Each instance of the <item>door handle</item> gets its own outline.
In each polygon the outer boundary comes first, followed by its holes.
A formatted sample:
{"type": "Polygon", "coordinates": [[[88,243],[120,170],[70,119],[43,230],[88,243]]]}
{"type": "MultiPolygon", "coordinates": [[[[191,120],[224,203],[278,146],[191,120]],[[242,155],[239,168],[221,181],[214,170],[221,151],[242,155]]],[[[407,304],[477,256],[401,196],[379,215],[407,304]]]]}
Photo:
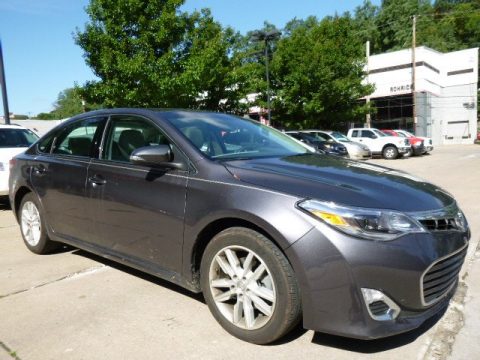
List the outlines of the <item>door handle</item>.
{"type": "Polygon", "coordinates": [[[94,176],[88,178],[88,181],[95,186],[96,185],[102,185],[106,184],[107,181],[102,177],[98,175],[94,175],[94,176]]]}
{"type": "Polygon", "coordinates": [[[33,166],[33,173],[36,175],[40,176],[44,175],[47,171],[45,167],[46,166],[40,165],[36,166],[33,166]]]}

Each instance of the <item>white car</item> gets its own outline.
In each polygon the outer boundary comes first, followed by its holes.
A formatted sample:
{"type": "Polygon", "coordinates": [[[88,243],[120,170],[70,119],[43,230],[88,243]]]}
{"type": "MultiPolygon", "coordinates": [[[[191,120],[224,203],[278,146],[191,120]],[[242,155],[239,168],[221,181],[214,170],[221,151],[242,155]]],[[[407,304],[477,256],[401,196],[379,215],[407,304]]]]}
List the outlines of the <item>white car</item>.
{"type": "Polygon", "coordinates": [[[311,130],[302,130],[302,132],[311,134],[325,141],[331,141],[342,144],[347,148],[348,156],[352,159],[360,160],[365,159],[370,159],[372,156],[370,149],[367,146],[351,140],[341,133],[337,131],[311,130]]]}
{"type": "Polygon", "coordinates": [[[9,163],[12,158],[24,151],[40,138],[32,131],[23,127],[15,125],[0,125],[0,196],[4,196],[8,195],[9,189],[8,180],[9,182],[9,163]]]}
{"type": "Polygon", "coordinates": [[[360,142],[363,144],[368,146],[372,153],[372,155],[382,155],[386,160],[395,159],[401,155],[409,155],[410,153],[411,145],[409,139],[395,136],[389,136],[377,129],[373,128],[353,128],[348,131],[347,137],[352,140],[360,142]]]}
{"type": "Polygon", "coordinates": [[[431,138],[427,137],[417,136],[405,130],[394,130],[395,132],[405,135],[405,137],[409,138],[412,137],[416,137],[421,139],[424,140],[425,153],[427,153],[433,150],[433,143],[431,138]]]}

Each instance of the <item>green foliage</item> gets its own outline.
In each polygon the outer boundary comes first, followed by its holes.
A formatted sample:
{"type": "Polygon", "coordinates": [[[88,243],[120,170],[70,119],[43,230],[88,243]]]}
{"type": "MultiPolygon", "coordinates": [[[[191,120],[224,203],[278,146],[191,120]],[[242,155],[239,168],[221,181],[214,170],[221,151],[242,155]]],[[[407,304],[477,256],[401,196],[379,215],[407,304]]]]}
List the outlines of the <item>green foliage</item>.
{"type": "Polygon", "coordinates": [[[413,16],[417,15],[417,46],[424,45],[440,51],[451,51],[480,46],[480,0],[437,0],[433,4],[428,0],[384,0],[379,8],[367,0],[362,5],[356,8],[354,14],[354,25],[358,35],[364,41],[371,40],[371,53],[379,53],[407,48],[412,45],[412,32],[413,16]]]}
{"type": "Polygon", "coordinates": [[[87,111],[98,109],[102,106],[95,104],[88,103],[84,99],[83,94],[85,90],[79,86],[75,85],[74,87],[65,89],[59,93],[57,100],[54,104],[54,110],[48,113],[39,113],[35,118],[42,120],[48,120],[61,119],[68,118],[81,113],[87,111]]]}
{"type": "MultiPolygon", "coordinates": [[[[212,17],[209,10],[204,10],[190,14],[180,12],[179,7],[183,4],[183,0],[146,1],[142,0],[91,0],[87,10],[90,20],[83,31],[77,30],[75,38],[77,44],[84,50],[86,61],[100,80],[87,83],[84,94],[90,100],[101,103],[108,107],[136,106],[141,107],[172,107],[217,109],[221,99],[234,100],[229,92],[235,79],[230,76],[231,64],[229,53],[236,34],[230,29],[223,29],[212,17]]],[[[235,106],[230,102],[226,102],[224,107],[235,106]]]]}
{"type": "MultiPolygon", "coordinates": [[[[267,91],[265,53],[265,42],[252,40],[253,31],[243,36],[230,28],[223,28],[206,9],[188,14],[179,10],[185,0],[91,0],[86,10],[90,19],[84,29],[75,31],[75,41],[83,49],[86,62],[92,69],[99,80],[87,82],[85,86],[66,90],[60,94],[54,112],[42,116],[66,117],[82,111],[81,98],[87,101],[86,111],[96,107],[87,104],[100,104],[104,107],[174,107],[217,110],[244,114],[249,106],[244,100],[247,94],[259,94],[254,104],[265,108],[267,91]]],[[[303,19],[293,19],[284,27],[281,39],[268,42],[273,117],[276,123],[288,127],[334,127],[343,122],[360,121],[370,109],[360,99],[373,91],[372,87],[361,84],[364,76],[365,41],[370,40],[372,54],[411,47],[412,37],[412,17],[417,14],[417,46],[425,45],[440,51],[451,51],[480,45],[480,0],[437,0],[433,3],[428,0],[383,0],[380,6],[373,5],[370,0],[366,0],[354,12],[319,20],[314,17],[303,19]]],[[[267,31],[277,29],[266,21],[262,30],[267,31]]]]}
{"type": "Polygon", "coordinates": [[[333,127],[335,123],[351,121],[365,115],[367,108],[357,100],[373,91],[372,87],[361,84],[364,76],[364,56],[362,44],[352,30],[352,21],[347,17],[326,18],[320,22],[312,17],[302,22],[295,21],[287,26],[289,36],[282,39],[278,44],[278,48],[273,57],[272,70],[276,80],[275,84],[276,96],[274,103],[275,107],[275,119],[282,120],[286,127],[304,128],[315,127],[333,127]]]}
{"type": "Polygon", "coordinates": [[[54,113],[50,112],[50,113],[41,112],[43,113],[39,113],[35,118],[41,120],[53,120],[57,119],[54,113]]]}

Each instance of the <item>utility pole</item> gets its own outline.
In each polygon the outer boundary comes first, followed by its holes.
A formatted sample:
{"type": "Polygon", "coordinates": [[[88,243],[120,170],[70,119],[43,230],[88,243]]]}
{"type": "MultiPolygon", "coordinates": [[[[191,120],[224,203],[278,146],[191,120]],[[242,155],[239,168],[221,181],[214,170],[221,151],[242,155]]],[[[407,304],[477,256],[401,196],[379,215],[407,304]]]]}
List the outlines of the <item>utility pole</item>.
{"type": "Polygon", "coordinates": [[[416,47],[416,15],[413,15],[412,36],[412,105],[413,127],[413,131],[416,135],[417,116],[416,91],[416,59],[415,55],[416,47]]]}
{"type": "MultiPolygon", "coordinates": [[[[366,69],[367,79],[367,83],[369,83],[369,67],[370,47],[370,41],[366,41],[366,69]]],[[[371,116],[369,111],[366,115],[366,127],[369,128],[371,127],[371,116]]],[[[366,104],[368,105],[370,102],[370,95],[367,95],[366,98],[366,104]]]]}
{"type": "Polygon", "coordinates": [[[266,35],[264,40],[265,44],[265,59],[266,71],[267,91],[267,113],[268,125],[272,126],[271,125],[271,110],[270,91],[270,87],[269,68],[269,64],[268,47],[268,43],[269,39],[266,35]]]}
{"type": "Polygon", "coordinates": [[[3,54],[1,40],[0,41],[0,83],[2,94],[4,113],[5,124],[10,124],[9,110],[8,103],[6,84],[4,66],[3,58],[3,54]]]}
{"type": "Polygon", "coordinates": [[[271,110],[270,87],[269,64],[268,45],[270,41],[277,39],[281,36],[281,32],[275,29],[270,31],[258,30],[252,33],[251,39],[255,41],[263,41],[265,47],[264,51],[266,71],[267,93],[267,112],[268,122],[271,126],[271,110]]]}

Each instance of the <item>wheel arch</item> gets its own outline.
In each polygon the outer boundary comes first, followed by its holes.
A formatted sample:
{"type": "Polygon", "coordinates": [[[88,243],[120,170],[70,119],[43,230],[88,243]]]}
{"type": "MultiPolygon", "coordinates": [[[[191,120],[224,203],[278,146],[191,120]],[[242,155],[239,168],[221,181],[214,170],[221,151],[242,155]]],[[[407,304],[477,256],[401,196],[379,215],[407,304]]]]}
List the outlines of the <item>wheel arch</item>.
{"type": "Polygon", "coordinates": [[[382,152],[384,151],[386,147],[390,147],[391,146],[396,148],[398,152],[398,148],[395,144],[389,143],[385,144],[382,148],[382,152]]]}
{"type": "Polygon", "coordinates": [[[32,192],[32,191],[29,187],[25,186],[21,186],[16,192],[14,198],[14,213],[17,220],[18,222],[18,214],[20,205],[25,195],[32,192]]]}
{"type": "Polygon", "coordinates": [[[200,266],[203,255],[208,244],[213,238],[217,234],[226,229],[234,227],[244,227],[258,232],[263,235],[275,244],[284,254],[286,256],[281,245],[282,241],[273,235],[272,236],[272,231],[267,231],[264,226],[261,226],[255,222],[238,217],[223,217],[214,220],[205,225],[197,235],[188,256],[190,263],[191,274],[193,283],[200,288],[199,282],[200,276],[200,266]]]}

